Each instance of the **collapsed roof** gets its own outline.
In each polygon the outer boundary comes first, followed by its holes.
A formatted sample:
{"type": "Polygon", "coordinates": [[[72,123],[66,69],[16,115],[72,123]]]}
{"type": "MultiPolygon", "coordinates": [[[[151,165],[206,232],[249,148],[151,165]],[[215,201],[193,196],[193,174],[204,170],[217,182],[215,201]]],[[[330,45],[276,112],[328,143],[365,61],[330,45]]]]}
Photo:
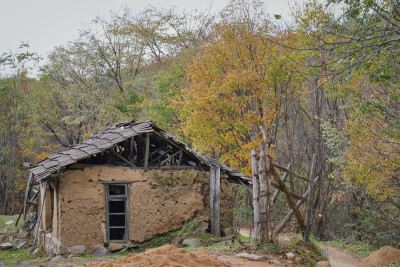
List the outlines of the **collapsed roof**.
{"type": "MultiPolygon", "coordinates": [[[[38,163],[37,166],[31,169],[31,173],[36,181],[48,178],[60,173],[70,166],[76,163],[104,163],[107,158],[104,154],[107,153],[114,155],[116,159],[121,161],[120,164],[136,168],[163,168],[162,164],[170,164],[171,169],[185,166],[180,166],[183,160],[187,168],[208,168],[212,166],[220,166],[221,172],[226,174],[231,181],[243,184],[250,184],[252,180],[238,171],[221,164],[218,160],[207,157],[198,153],[189,147],[189,145],[164,131],[156,126],[154,121],[145,120],[143,121],[133,121],[135,120],[117,123],[94,135],[82,142],[47,157],[38,163]],[[150,150],[151,161],[149,166],[142,167],[143,161],[139,157],[143,152],[138,145],[144,142],[142,137],[148,133],[151,134],[153,151],[150,150]],[[136,150],[137,156],[122,157],[130,151],[124,151],[123,145],[127,146],[131,145],[131,151],[136,150]],[[179,166],[171,166],[175,164],[179,166]]],[[[109,154],[108,158],[112,158],[109,154]]]]}

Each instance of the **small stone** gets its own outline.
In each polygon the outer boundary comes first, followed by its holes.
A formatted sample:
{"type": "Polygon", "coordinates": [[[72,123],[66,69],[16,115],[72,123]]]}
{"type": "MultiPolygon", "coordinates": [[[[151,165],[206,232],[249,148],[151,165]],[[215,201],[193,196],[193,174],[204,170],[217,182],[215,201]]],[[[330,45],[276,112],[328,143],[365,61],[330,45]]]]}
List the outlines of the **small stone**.
{"type": "Polygon", "coordinates": [[[80,255],[85,253],[86,251],[86,246],[82,245],[77,245],[75,246],[69,247],[68,250],[67,250],[69,254],[75,254],[80,255]]]}
{"type": "Polygon", "coordinates": [[[14,247],[14,244],[10,243],[4,243],[0,244],[0,250],[6,250],[10,249],[14,247]]]}
{"type": "Polygon", "coordinates": [[[287,259],[290,261],[294,261],[295,259],[295,254],[294,254],[290,252],[286,254],[287,259]]]}
{"type": "Polygon", "coordinates": [[[26,245],[27,245],[28,242],[26,241],[22,241],[24,242],[20,242],[17,246],[17,249],[21,249],[22,248],[26,245]]]}
{"type": "Polygon", "coordinates": [[[233,242],[234,236],[232,235],[224,237],[221,239],[225,241],[229,240],[233,242]]]}
{"type": "Polygon", "coordinates": [[[269,260],[269,263],[272,264],[280,264],[280,262],[279,261],[275,259],[273,259],[269,260]]]}
{"type": "Polygon", "coordinates": [[[330,267],[330,265],[328,261],[319,261],[321,262],[317,262],[317,267],[330,267]]]}
{"type": "Polygon", "coordinates": [[[9,220],[11,221],[8,221],[4,224],[6,225],[10,225],[14,223],[14,220],[9,220]]]}
{"type": "Polygon", "coordinates": [[[224,228],[225,235],[228,236],[234,235],[234,232],[232,228],[226,228],[225,230],[224,228]]]}
{"type": "Polygon", "coordinates": [[[298,264],[302,263],[303,261],[303,259],[298,257],[296,258],[295,259],[295,263],[298,264]]]}
{"type": "Polygon", "coordinates": [[[187,246],[190,247],[198,247],[202,246],[202,244],[200,240],[201,239],[195,238],[189,238],[184,240],[183,240],[182,244],[187,246]]]}
{"type": "Polygon", "coordinates": [[[67,258],[72,258],[77,256],[75,254],[71,254],[67,256],[69,257],[67,258]]]}
{"type": "Polygon", "coordinates": [[[95,248],[90,254],[93,256],[99,257],[104,256],[109,256],[114,254],[112,253],[104,247],[103,246],[99,246],[95,248]]]}
{"type": "Polygon", "coordinates": [[[264,257],[253,254],[245,253],[241,253],[234,256],[236,257],[240,257],[250,260],[255,261],[259,261],[263,259],[263,258],[264,257]]]}
{"type": "Polygon", "coordinates": [[[305,253],[306,257],[309,259],[311,256],[311,251],[308,251],[308,249],[305,253]]]}
{"type": "Polygon", "coordinates": [[[64,259],[65,258],[61,255],[59,255],[55,257],[50,260],[49,263],[55,263],[64,259]]]}
{"type": "Polygon", "coordinates": [[[36,255],[37,254],[40,252],[40,248],[36,248],[33,252],[32,254],[36,255]]]}
{"type": "Polygon", "coordinates": [[[116,243],[109,243],[108,251],[109,249],[112,252],[114,252],[122,250],[124,248],[124,244],[116,243]]]}
{"type": "Polygon", "coordinates": [[[121,254],[126,253],[127,252],[127,248],[124,248],[120,251],[118,252],[121,254]]]}
{"type": "Polygon", "coordinates": [[[18,239],[25,239],[27,237],[28,233],[28,232],[23,229],[20,229],[18,235],[18,239]]]}

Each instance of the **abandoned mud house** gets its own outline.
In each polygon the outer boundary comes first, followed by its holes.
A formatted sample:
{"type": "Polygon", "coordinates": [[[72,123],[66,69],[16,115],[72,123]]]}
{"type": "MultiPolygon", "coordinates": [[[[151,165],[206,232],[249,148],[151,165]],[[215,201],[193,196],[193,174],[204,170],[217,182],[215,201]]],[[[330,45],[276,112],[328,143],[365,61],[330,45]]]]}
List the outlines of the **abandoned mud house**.
{"type": "Polygon", "coordinates": [[[31,170],[25,199],[30,199],[32,185],[39,183],[40,187],[38,206],[38,222],[46,250],[58,254],[64,254],[71,246],[84,245],[89,249],[112,242],[131,244],[139,243],[164,233],[178,229],[187,221],[195,216],[203,216],[211,221],[211,232],[219,235],[219,222],[228,225],[232,223],[232,183],[247,184],[251,180],[239,172],[220,164],[219,161],[201,155],[193,150],[187,145],[159,128],[151,121],[129,121],[116,124],[80,143],[47,157],[31,170]]]}

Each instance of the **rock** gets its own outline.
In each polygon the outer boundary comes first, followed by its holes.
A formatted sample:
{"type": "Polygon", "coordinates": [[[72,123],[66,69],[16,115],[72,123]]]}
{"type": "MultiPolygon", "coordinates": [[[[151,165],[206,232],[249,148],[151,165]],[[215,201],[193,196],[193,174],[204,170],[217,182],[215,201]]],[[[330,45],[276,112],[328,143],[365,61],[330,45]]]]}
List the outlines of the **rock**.
{"type": "Polygon", "coordinates": [[[223,236],[222,240],[227,241],[227,240],[231,240],[233,243],[234,236],[232,235],[224,237],[223,236]]]}
{"type": "Polygon", "coordinates": [[[28,232],[23,229],[20,229],[19,233],[18,234],[18,239],[25,239],[27,237],[28,233],[28,232]]]}
{"type": "Polygon", "coordinates": [[[224,228],[225,236],[229,236],[234,235],[234,232],[232,228],[226,228],[225,230],[224,228]]]}
{"type": "Polygon", "coordinates": [[[8,221],[4,224],[6,225],[10,225],[14,223],[14,220],[9,220],[11,221],[8,221]]]}
{"type": "Polygon", "coordinates": [[[4,243],[0,244],[0,250],[6,250],[10,249],[14,247],[14,244],[10,243],[6,242],[8,243],[4,243]]]}
{"type": "Polygon", "coordinates": [[[112,253],[104,247],[103,246],[99,246],[95,248],[90,254],[93,256],[99,257],[104,256],[109,256],[114,254],[112,253]]]}
{"type": "Polygon", "coordinates": [[[49,263],[55,263],[60,261],[64,259],[65,258],[61,255],[59,255],[55,257],[50,260],[49,263]]]}
{"type": "Polygon", "coordinates": [[[188,238],[184,240],[183,240],[182,244],[187,246],[190,247],[198,247],[202,246],[202,244],[200,240],[201,239],[195,238],[188,238]]]}
{"type": "Polygon", "coordinates": [[[82,245],[78,245],[70,247],[69,247],[67,251],[69,255],[70,254],[75,254],[80,255],[86,253],[86,246],[82,245]]]}
{"type": "Polygon", "coordinates": [[[250,260],[257,261],[261,261],[263,258],[264,257],[253,254],[245,253],[241,253],[234,256],[236,257],[240,257],[250,260]]]}
{"type": "Polygon", "coordinates": [[[319,261],[321,262],[317,262],[317,267],[330,267],[330,265],[328,261],[319,261]]]}
{"type": "Polygon", "coordinates": [[[29,243],[26,241],[22,241],[24,242],[20,242],[17,246],[17,249],[21,249],[22,248],[29,243]]]}
{"type": "Polygon", "coordinates": [[[198,223],[197,221],[196,227],[194,231],[196,233],[205,233],[208,228],[209,224],[208,222],[203,221],[199,221],[198,223]]]}
{"type": "Polygon", "coordinates": [[[116,243],[109,243],[109,245],[108,250],[112,252],[114,252],[122,250],[124,248],[124,244],[116,243]]]}
{"type": "Polygon", "coordinates": [[[275,259],[272,259],[268,262],[272,264],[277,264],[277,265],[281,263],[279,261],[275,259]]]}
{"type": "Polygon", "coordinates": [[[296,260],[294,260],[296,264],[301,264],[303,261],[303,259],[298,257],[296,258],[294,259],[296,260]]]}
{"type": "Polygon", "coordinates": [[[127,248],[124,248],[118,252],[121,254],[126,253],[127,252],[127,248]]]}
{"type": "Polygon", "coordinates": [[[225,241],[224,241],[214,244],[214,246],[229,246],[233,244],[232,240],[227,240],[225,241]]]}
{"type": "Polygon", "coordinates": [[[31,253],[35,255],[40,253],[40,248],[36,248],[33,252],[34,253],[31,253]]]}
{"type": "Polygon", "coordinates": [[[69,259],[77,256],[74,254],[70,254],[70,256],[69,254],[67,258],[69,258],[69,259]]]}
{"type": "Polygon", "coordinates": [[[289,261],[294,261],[295,259],[295,254],[294,254],[290,252],[285,254],[287,255],[286,256],[289,261]]]}

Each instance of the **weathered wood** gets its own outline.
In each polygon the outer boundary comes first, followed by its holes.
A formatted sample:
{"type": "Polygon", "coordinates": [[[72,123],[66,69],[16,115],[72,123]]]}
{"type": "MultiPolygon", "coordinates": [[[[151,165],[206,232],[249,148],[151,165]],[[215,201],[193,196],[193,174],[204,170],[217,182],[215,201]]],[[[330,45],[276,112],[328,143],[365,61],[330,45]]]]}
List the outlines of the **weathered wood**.
{"type": "MultiPolygon", "coordinates": [[[[274,205],[278,197],[280,192],[282,191],[279,189],[277,187],[272,198],[271,203],[273,205],[274,205]]],[[[288,178],[288,174],[286,171],[283,175],[282,180],[284,182],[286,182],[287,176],[288,178]]],[[[290,167],[290,164],[289,162],[287,169],[291,168],[290,167]]]]}
{"type": "Polygon", "coordinates": [[[211,233],[215,236],[220,237],[220,167],[218,166],[211,166],[210,171],[210,206],[211,228],[211,233]]]}
{"type": "Polygon", "coordinates": [[[256,243],[259,243],[260,239],[260,219],[259,198],[259,183],[258,179],[257,158],[257,154],[256,149],[252,149],[251,151],[252,169],[252,174],[253,194],[253,200],[254,220],[254,239],[256,243]]]}
{"type": "Polygon", "coordinates": [[[173,150],[173,148],[171,148],[165,152],[164,153],[160,155],[149,163],[149,167],[150,166],[158,160],[163,156],[173,150]]]}
{"type": "Polygon", "coordinates": [[[183,155],[183,151],[181,150],[179,154],[179,158],[178,165],[179,167],[182,163],[183,155]]]}
{"type": "Polygon", "coordinates": [[[268,195],[267,180],[266,176],[268,175],[266,169],[266,159],[265,142],[261,142],[260,147],[259,171],[259,177],[260,193],[259,198],[260,220],[260,243],[269,243],[269,236],[268,215],[269,215],[268,210],[268,195]]]}
{"type": "MultiPolygon", "coordinates": [[[[296,177],[304,181],[309,182],[309,179],[306,178],[292,171],[290,171],[290,170],[275,163],[271,163],[273,167],[275,167],[296,177]]],[[[314,186],[318,186],[318,185],[314,183],[314,186]]]]}
{"type": "Polygon", "coordinates": [[[312,209],[314,193],[314,185],[313,180],[315,165],[316,158],[316,154],[313,154],[312,163],[309,178],[309,189],[308,187],[309,192],[307,204],[306,209],[306,218],[305,223],[306,227],[304,232],[303,241],[308,242],[309,242],[309,238],[311,233],[312,221],[312,209]]]}
{"type": "Polygon", "coordinates": [[[27,201],[29,196],[30,190],[31,192],[33,185],[32,187],[34,177],[32,171],[29,175],[28,179],[27,190],[25,191],[24,200],[23,212],[23,216],[24,222],[26,219],[26,209],[27,201]]]}
{"type": "Polygon", "coordinates": [[[280,178],[279,176],[274,169],[273,167],[271,171],[273,175],[273,176],[280,186],[282,190],[286,196],[288,203],[290,207],[294,212],[296,219],[297,220],[299,225],[302,232],[304,232],[305,228],[305,224],[303,218],[300,213],[300,212],[297,207],[296,204],[293,199],[291,193],[287,188],[285,184],[280,178]]]}
{"type": "Polygon", "coordinates": [[[32,250],[33,252],[37,241],[37,240],[40,227],[41,220],[46,196],[48,185],[46,180],[44,183],[45,190],[43,196],[42,202],[38,219],[37,220],[37,229],[32,248],[32,250]]]}
{"type": "Polygon", "coordinates": [[[145,146],[144,164],[144,167],[147,168],[148,166],[149,155],[150,139],[150,134],[148,133],[146,133],[145,146]]]}
{"type": "Polygon", "coordinates": [[[112,154],[119,158],[119,159],[123,161],[132,167],[136,167],[135,165],[128,160],[126,159],[122,156],[116,152],[112,149],[107,150],[112,154]]]}
{"type": "Polygon", "coordinates": [[[131,137],[130,140],[129,155],[129,157],[128,155],[129,159],[133,159],[134,158],[134,154],[135,144],[134,137],[131,137]]]}
{"type": "Polygon", "coordinates": [[[172,158],[176,156],[177,155],[183,151],[181,150],[177,152],[176,152],[170,156],[166,159],[161,162],[160,163],[159,165],[161,166],[162,165],[172,158]]]}
{"type": "MultiPolygon", "coordinates": [[[[294,213],[295,212],[291,209],[275,230],[275,234],[278,235],[283,229],[290,220],[292,217],[294,213]]],[[[296,206],[299,207],[303,204],[304,201],[303,200],[299,200],[296,202],[296,206]]],[[[309,190],[308,188],[305,193],[302,195],[305,199],[308,196],[309,190]]],[[[317,183],[318,179],[318,177],[313,181],[316,183],[317,183]]]]}

